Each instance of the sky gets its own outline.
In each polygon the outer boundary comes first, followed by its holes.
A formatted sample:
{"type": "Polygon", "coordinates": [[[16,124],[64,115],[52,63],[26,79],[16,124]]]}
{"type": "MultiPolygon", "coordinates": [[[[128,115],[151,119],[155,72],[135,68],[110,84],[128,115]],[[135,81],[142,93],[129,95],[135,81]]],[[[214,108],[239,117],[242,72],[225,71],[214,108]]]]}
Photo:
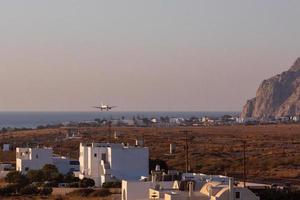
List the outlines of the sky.
{"type": "Polygon", "coordinates": [[[300,14],[300,0],[246,0],[242,1],[238,0],[192,0],[188,1],[176,0],[121,0],[91,0],[87,1],[77,0],[30,0],[22,1],[12,0],[8,1],[0,0],[0,111],[93,111],[90,107],[98,104],[102,101],[109,104],[118,106],[117,111],[240,111],[248,98],[254,97],[259,84],[264,80],[289,68],[300,54],[300,28],[299,24],[300,14]]]}

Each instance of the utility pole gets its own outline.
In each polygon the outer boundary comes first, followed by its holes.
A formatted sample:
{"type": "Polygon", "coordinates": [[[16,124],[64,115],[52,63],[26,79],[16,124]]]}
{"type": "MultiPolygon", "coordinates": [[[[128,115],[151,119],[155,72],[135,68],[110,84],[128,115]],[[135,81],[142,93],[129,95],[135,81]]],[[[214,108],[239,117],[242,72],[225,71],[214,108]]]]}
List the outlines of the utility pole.
{"type": "Polygon", "coordinates": [[[189,148],[188,137],[188,133],[192,132],[190,131],[184,130],[186,131],[180,131],[185,134],[185,154],[186,162],[185,160],[186,165],[186,169],[185,170],[187,174],[190,170],[189,161],[189,148]]]}
{"type": "Polygon", "coordinates": [[[112,142],[112,122],[110,121],[108,121],[108,130],[109,138],[109,142],[112,142]]]}
{"type": "Polygon", "coordinates": [[[247,179],[246,172],[246,141],[243,141],[243,185],[245,189],[246,185],[246,177],[247,179]]]}

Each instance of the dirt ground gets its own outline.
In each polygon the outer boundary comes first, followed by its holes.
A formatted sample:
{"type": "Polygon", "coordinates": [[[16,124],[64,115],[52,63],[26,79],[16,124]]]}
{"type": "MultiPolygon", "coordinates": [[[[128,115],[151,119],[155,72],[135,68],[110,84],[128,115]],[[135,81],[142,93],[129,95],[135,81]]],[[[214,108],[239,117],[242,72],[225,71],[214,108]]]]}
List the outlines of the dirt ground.
{"type": "MultiPolygon", "coordinates": [[[[5,143],[9,143],[15,146],[49,146],[53,147],[56,154],[78,158],[79,142],[122,142],[134,145],[136,139],[140,139],[144,138],[145,146],[149,147],[151,159],[161,159],[168,163],[169,168],[183,171],[185,168],[185,152],[184,148],[185,140],[185,134],[181,131],[188,131],[189,157],[191,171],[212,174],[219,174],[230,175],[238,178],[242,178],[243,170],[243,154],[244,142],[246,142],[246,164],[247,178],[251,180],[267,182],[287,182],[299,184],[300,170],[300,125],[294,124],[289,125],[269,125],[247,126],[230,126],[165,128],[153,127],[149,128],[123,127],[104,127],[82,128],[77,129],[82,137],[81,139],[66,139],[67,128],[37,130],[29,131],[22,131],[6,133],[0,135],[0,144],[5,143]],[[169,144],[176,144],[176,152],[172,155],[168,155],[169,151],[169,144]],[[114,139],[112,136],[115,131],[119,134],[118,139],[114,139]]],[[[5,162],[15,162],[15,152],[0,152],[0,161],[5,162]]]]}

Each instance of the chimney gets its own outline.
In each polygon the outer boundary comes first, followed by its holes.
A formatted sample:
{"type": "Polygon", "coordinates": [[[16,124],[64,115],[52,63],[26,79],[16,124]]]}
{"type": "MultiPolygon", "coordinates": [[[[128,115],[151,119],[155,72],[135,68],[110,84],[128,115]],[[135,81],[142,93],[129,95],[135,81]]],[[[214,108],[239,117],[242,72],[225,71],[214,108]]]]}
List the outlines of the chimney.
{"type": "Polygon", "coordinates": [[[188,185],[189,193],[189,197],[192,197],[193,193],[194,182],[193,184],[193,182],[189,182],[188,185]]]}

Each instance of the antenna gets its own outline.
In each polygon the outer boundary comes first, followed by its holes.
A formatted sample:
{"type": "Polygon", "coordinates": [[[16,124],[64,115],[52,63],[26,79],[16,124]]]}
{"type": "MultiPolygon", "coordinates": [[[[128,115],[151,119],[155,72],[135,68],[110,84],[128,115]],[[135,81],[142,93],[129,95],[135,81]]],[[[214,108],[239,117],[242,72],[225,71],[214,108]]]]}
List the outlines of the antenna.
{"type": "Polygon", "coordinates": [[[185,134],[185,148],[184,146],[185,152],[186,164],[186,168],[185,170],[187,174],[190,170],[189,161],[189,150],[188,137],[188,133],[191,133],[191,131],[183,130],[185,131],[179,131],[185,134]]]}
{"type": "Polygon", "coordinates": [[[108,123],[108,129],[109,139],[111,142],[112,138],[112,123],[110,120],[108,123]]]}
{"type": "Polygon", "coordinates": [[[247,179],[246,174],[246,141],[243,141],[243,185],[245,189],[246,185],[246,177],[247,179]]]}

